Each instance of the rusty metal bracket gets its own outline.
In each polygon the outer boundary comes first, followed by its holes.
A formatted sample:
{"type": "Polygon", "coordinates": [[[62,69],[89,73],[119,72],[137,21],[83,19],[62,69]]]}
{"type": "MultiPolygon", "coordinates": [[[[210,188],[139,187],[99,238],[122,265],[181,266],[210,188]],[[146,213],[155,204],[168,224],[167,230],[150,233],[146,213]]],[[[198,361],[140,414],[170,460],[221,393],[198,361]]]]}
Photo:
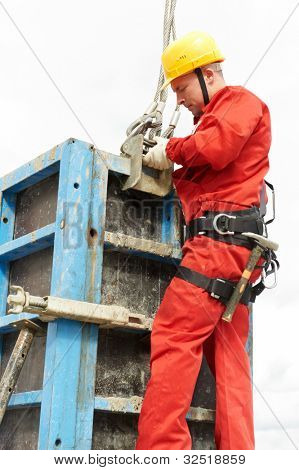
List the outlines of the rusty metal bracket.
{"type": "Polygon", "coordinates": [[[13,327],[17,330],[21,330],[20,331],[26,328],[30,329],[34,331],[36,336],[45,336],[46,334],[46,329],[32,321],[28,319],[23,319],[21,320],[17,320],[13,323],[10,325],[13,327]]]}
{"type": "Polygon", "coordinates": [[[131,174],[126,180],[122,188],[122,190],[134,189],[153,194],[161,197],[165,196],[173,189],[172,178],[172,168],[161,171],[153,169],[142,165],[144,141],[144,136],[140,134],[129,138],[123,143],[121,150],[121,156],[125,158],[129,158],[131,162],[131,174]]]}

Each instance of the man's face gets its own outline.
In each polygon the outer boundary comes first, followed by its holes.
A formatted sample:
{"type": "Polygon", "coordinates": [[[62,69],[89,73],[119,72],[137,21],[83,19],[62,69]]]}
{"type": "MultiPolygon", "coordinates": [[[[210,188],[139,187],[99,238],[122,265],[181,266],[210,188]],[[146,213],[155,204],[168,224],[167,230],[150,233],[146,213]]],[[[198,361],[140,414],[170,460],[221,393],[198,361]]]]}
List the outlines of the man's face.
{"type": "Polygon", "coordinates": [[[194,72],[175,78],[171,83],[172,90],[176,93],[177,97],[177,103],[184,106],[191,111],[194,116],[199,116],[204,105],[204,101],[200,85],[196,74],[194,72]]]}

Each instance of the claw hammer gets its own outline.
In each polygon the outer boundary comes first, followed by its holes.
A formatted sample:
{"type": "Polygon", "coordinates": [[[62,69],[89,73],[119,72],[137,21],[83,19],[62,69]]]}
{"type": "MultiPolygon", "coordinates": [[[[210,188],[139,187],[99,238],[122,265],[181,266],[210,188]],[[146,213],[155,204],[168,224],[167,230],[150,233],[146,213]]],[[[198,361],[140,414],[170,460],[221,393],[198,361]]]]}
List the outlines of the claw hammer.
{"type": "Polygon", "coordinates": [[[250,254],[246,267],[242,274],[242,275],[235,288],[231,297],[226,305],[226,309],[222,316],[223,321],[231,322],[235,310],[244,292],[246,287],[260,257],[267,249],[275,251],[277,250],[279,246],[276,242],[269,240],[269,239],[257,234],[249,232],[245,232],[241,234],[254,240],[256,244],[250,254]]]}

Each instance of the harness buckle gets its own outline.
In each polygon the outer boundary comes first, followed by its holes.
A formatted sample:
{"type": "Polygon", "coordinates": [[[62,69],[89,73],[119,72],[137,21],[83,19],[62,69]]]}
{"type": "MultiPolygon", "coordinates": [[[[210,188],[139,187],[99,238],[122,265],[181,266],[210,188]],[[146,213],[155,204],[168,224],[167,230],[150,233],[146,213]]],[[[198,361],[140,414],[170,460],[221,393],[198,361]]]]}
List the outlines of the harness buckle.
{"type": "MultiPolygon", "coordinates": [[[[201,231],[197,232],[197,235],[203,235],[207,232],[205,231],[201,231]]],[[[200,219],[206,219],[206,217],[205,216],[201,216],[201,217],[198,218],[200,219]]]]}
{"type": "Polygon", "coordinates": [[[220,278],[217,278],[213,280],[212,289],[211,294],[210,292],[211,297],[215,298],[216,299],[220,299],[220,295],[218,295],[214,293],[214,290],[216,286],[214,285],[218,282],[220,282],[226,284],[227,281],[224,280],[220,278]]]}
{"type": "Polygon", "coordinates": [[[230,215],[223,213],[219,213],[214,217],[213,222],[213,227],[215,231],[221,235],[234,235],[235,231],[229,231],[229,219],[236,219],[236,216],[230,215]],[[218,227],[217,223],[220,218],[221,228],[218,227]]]}

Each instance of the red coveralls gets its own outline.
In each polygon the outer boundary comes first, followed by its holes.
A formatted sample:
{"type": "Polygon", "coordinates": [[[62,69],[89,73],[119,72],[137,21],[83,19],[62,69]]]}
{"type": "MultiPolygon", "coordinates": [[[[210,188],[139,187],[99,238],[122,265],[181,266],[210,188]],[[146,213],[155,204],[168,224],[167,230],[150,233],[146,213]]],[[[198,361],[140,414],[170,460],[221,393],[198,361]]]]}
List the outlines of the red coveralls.
{"type": "MultiPolygon", "coordinates": [[[[151,336],[150,379],[148,383],[139,419],[136,449],[191,449],[192,441],[185,417],[189,409],[204,353],[216,383],[215,443],[217,449],[254,449],[254,434],[252,389],[249,358],[245,348],[249,330],[249,308],[239,303],[231,324],[220,319],[226,306],[202,289],[180,278],[174,277],[168,287],[154,320],[151,336]]],[[[171,138],[166,149],[167,157],[183,167],[173,172],[173,180],[180,199],[187,224],[194,218],[201,217],[206,210],[221,211],[241,210],[260,205],[260,194],[269,165],[268,156],[271,141],[270,118],[267,106],[251,92],[240,86],[226,86],[216,93],[205,107],[195,133],[185,138],[171,138]]],[[[183,256],[181,264],[210,277],[221,277],[235,281],[239,280],[247,262],[249,254],[249,248],[229,244],[201,235],[187,240],[182,249],[183,256]]],[[[256,269],[251,277],[252,283],[260,276],[260,270],[256,269]]]]}

